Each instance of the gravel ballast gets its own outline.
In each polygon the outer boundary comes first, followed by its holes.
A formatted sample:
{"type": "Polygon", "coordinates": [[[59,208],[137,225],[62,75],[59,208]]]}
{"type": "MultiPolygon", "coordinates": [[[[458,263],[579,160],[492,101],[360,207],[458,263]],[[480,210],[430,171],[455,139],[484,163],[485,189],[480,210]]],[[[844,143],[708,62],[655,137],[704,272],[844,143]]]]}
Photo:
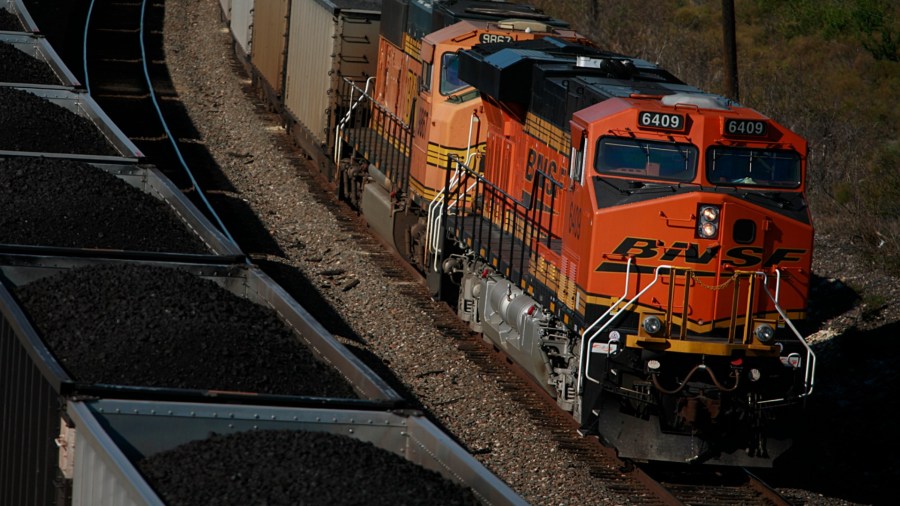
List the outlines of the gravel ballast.
{"type": "Polygon", "coordinates": [[[57,85],[63,84],[47,63],[28,54],[5,42],[0,41],[0,82],[57,85]]]}
{"type": "Polygon", "coordinates": [[[0,243],[10,244],[140,251],[209,254],[209,249],[196,234],[187,228],[166,203],[130,185],[112,174],[83,162],[51,158],[16,157],[12,158],[0,158],[0,243]]]}
{"type": "Polygon", "coordinates": [[[60,363],[75,380],[88,383],[189,389],[234,391],[272,394],[351,398],[356,395],[335,369],[316,360],[312,354],[271,310],[235,295],[214,283],[179,269],[134,264],[83,266],[18,287],[17,295],[45,343],[60,363]]]}
{"type": "Polygon", "coordinates": [[[0,133],[0,150],[61,153],[70,153],[115,156],[120,155],[90,120],[36,95],[26,91],[8,87],[0,87],[0,133]]]}
{"type": "Polygon", "coordinates": [[[471,491],[447,480],[437,473],[423,468],[374,445],[345,436],[318,432],[275,430],[264,430],[221,435],[214,434],[207,439],[186,443],[168,451],[155,454],[139,462],[138,466],[149,482],[169,506],[192,506],[200,504],[264,504],[270,506],[306,504],[378,506],[411,505],[474,505],[478,503],[471,491]]]}

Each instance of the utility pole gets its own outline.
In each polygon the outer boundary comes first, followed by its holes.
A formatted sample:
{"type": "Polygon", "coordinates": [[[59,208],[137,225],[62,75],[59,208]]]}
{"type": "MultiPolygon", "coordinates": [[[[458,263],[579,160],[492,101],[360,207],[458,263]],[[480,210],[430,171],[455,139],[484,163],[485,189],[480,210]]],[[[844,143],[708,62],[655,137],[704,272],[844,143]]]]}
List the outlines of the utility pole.
{"type": "Polygon", "coordinates": [[[735,15],[734,0],[722,0],[723,29],[724,41],[725,70],[724,74],[726,95],[735,101],[739,101],[739,93],[736,44],[735,15]]]}

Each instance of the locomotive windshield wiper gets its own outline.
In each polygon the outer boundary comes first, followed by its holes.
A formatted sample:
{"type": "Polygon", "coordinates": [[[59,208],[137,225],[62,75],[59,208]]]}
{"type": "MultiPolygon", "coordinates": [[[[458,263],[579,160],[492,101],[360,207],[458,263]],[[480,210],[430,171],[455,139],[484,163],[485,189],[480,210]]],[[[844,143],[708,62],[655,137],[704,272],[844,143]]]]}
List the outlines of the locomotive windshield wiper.
{"type": "Polygon", "coordinates": [[[799,210],[804,208],[805,204],[801,198],[799,204],[794,201],[798,199],[785,198],[783,193],[771,191],[765,192],[745,192],[740,196],[747,200],[752,200],[751,197],[762,197],[775,203],[780,209],[799,210]]]}
{"type": "Polygon", "coordinates": [[[625,189],[626,188],[621,188],[606,178],[598,176],[595,176],[595,178],[606,184],[615,190],[619,193],[623,195],[631,195],[633,192],[633,190],[625,189]]]}
{"type": "Polygon", "coordinates": [[[640,186],[636,189],[629,192],[629,194],[639,194],[662,193],[675,193],[678,189],[676,185],[655,183],[647,183],[639,182],[640,186]]]}
{"type": "Polygon", "coordinates": [[[622,195],[637,195],[655,193],[675,193],[680,188],[681,184],[669,184],[654,182],[631,180],[627,180],[627,187],[621,187],[615,184],[609,179],[598,176],[594,176],[615,190],[622,195]]]}

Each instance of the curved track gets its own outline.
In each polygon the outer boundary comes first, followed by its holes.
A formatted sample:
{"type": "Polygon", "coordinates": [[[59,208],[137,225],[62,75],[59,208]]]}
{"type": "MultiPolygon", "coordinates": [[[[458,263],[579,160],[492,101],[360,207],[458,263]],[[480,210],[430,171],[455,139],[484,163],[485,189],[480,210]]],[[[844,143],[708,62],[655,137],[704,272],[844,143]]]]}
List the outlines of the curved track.
{"type": "Polygon", "coordinates": [[[92,0],[88,8],[83,39],[84,83],[89,92],[120,128],[144,153],[146,161],[155,165],[193,200],[219,227],[228,238],[234,240],[206,194],[232,190],[203,144],[177,97],[169,75],[162,44],[162,25],[165,13],[165,3],[161,0],[118,1],[114,0],[92,0]]]}

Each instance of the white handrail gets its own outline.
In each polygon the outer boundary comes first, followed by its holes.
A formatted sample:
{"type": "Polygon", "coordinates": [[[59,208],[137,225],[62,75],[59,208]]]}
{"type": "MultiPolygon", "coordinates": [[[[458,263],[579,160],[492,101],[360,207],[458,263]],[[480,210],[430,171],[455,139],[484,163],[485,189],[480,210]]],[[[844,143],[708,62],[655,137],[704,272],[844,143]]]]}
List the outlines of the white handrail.
{"type": "Polygon", "coordinates": [[[368,94],[372,83],[376,77],[370,76],[366,81],[365,89],[362,92],[358,100],[354,103],[353,99],[354,91],[358,89],[356,85],[351,83],[350,100],[351,105],[342,119],[338,123],[335,129],[335,146],[333,155],[335,164],[340,165],[340,154],[342,147],[342,130],[349,120],[353,112],[358,105],[364,101],[368,94]]]}
{"type": "MultiPolygon", "coordinates": [[[[780,270],[776,269],[776,295],[773,297],[767,286],[768,278],[765,272],[759,271],[754,274],[763,278],[762,288],[773,303],[777,311],[794,334],[805,348],[807,353],[804,377],[807,387],[807,391],[798,397],[807,397],[812,394],[814,387],[814,381],[816,362],[816,358],[814,352],[778,303],[778,295],[780,287],[780,270]]],[[[777,402],[785,400],[784,398],[762,401],[761,404],[777,402]]]]}
{"type": "MultiPolygon", "coordinates": [[[[596,339],[616,318],[620,314],[637,300],[649,289],[659,281],[660,269],[673,269],[671,265],[662,265],[655,267],[653,280],[633,297],[613,315],[607,319],[610,314],[620,305],[627,295],[629,287],[631,262],[630,257],[626,269],[626,279],[625,290],[622,296],[610,305],[609,309],[600,316],[587,328],[583,334],[588,340],[581,357],[579,357],[579,371],[583,370],[585,374],[579,374],[578,392],[583,392],[583,378],[599,384],[600,380],[590,376],[590,364],[593,344],[596,339]],[[606,319],[602,326],[589,335],[592,329],[605,319],[606,319]]],[[[776,277],[776,289],[774,297],[767,286],[768,278],[766,272],[758,271],[752,274],[762,278],[762,288],[773,303],[776,310],[806,350],[807,356],[805,366],[804,379],[807,390],[798,397],[807,397],[813,392],[816,361],[815,354],[778,302],[780,291],[781,275],[780,270],[775,269],[776,277]]],[[[768,404],[781,402],[787,400],[784,398],[762,400],[759,404],[768,404]]]]}
{"type": "MultiPolygon", "coordinates": [[[[646,287],[641,290],[599,328],[594,333],[587,343],[588,345],[585,352],[588,356],[585,362],[585,374],[578,376],[580,380],[582,376],[595,383],[600,383],[600,380],[593,378],[589,375],[590,366],[591,350],[593,342],[616,318],[620,314],[658,282],[660,275],[660,270],[665,268],[670,270],[674,267],[670,265],[658,265],[654,271],[655,277],[646,287]]],[[[621,300],[612,305],[609,310],[598,318],[598,320],[605,317],[621,300]]]]}
{"type": "MultiPolygon", "coordinates": [[[[444,188],[436,194],[434,198],[429,205],[426,226],[426,253],[436,253],[439,236],[440,225],[439,221],[443,211],[443,199],[447,188],[444,188]]],[[[451,188],[456,184],[458,184],[458,180],[460,172],[460,165],[457,161],[455,172],[449,184],[451,188]]],[[[432,268],[436,272],[438,269],[438,255],[434,254],[434,259],[432,268]]]]}
{"type": "MultiPolygon", "coordinates": [[[[429,205],[428,216],[426,224],[426,252],[433,253],[433,263],[432,267],[435,272],[438,270],[439,248],[439,244],[441,229],[441,219],[445,205],[444,198],[444,194],[448,189],[453,190],[459,184],[463,167],[469,167],[472,159],[479,154],[472,152],[465,164],[455,161],[456,169],[448,187],[440,190],[429,205]]],[[[467,195],[478,183],[477,178],[465,191],[463,195],[467,195]]],[[[449,209],[458,205],[458,200],[454,203],[446,204],[449,209]]]]}

